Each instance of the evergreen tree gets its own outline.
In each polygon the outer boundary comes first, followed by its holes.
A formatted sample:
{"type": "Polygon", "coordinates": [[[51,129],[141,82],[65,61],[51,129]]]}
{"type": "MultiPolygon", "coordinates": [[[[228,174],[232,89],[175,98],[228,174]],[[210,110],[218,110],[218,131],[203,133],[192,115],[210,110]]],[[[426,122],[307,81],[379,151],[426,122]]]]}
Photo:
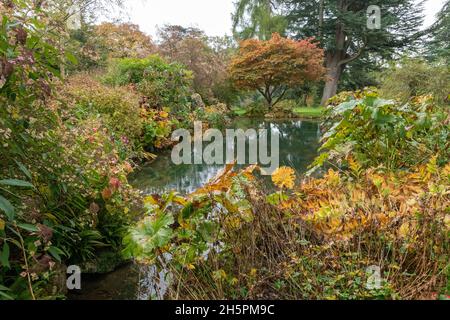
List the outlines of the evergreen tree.
{"type": "Polygon", "coordinates": [[[432,38],[428,46],[429,50],[426,55],[432,60],[443,60],[448,64],[450,60],[450,1],[447,1],[442,9],[437,16],[437,22],[432,26],[431,30],[431,34],[432,38]]]}
{"type": "Polygon", "coordinates": [[[369,4],[366,0],[279,0],[286,14],[289,27],[289,33],[294,37],[299,38],[316,37],[321,43],[326,53],[326,64],[328,72],[322,99],[322,105],[337,92],[339,81],[347,66],[351,63],[368,56],[389,57],[399,49],[414,46],[416,41],[424,34],[418,30],[423,22],[423,1],[417,3],[412,0],[376,0],[370,1],[370,5],[377,5],[381,10],[381,28],[372,30],[367,27],[368,15],[367,11],[369,4]]]}

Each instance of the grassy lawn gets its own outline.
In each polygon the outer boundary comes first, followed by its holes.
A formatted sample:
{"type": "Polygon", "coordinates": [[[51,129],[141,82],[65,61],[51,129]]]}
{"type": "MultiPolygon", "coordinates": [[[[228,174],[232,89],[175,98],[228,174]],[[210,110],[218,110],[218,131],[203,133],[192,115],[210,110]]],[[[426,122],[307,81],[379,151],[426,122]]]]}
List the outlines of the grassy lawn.
{"type": "Polygon", "coordinates": [[[325,108],[319,107],[299,107],[294,109],[294,113],[298,115],[299,116],[313,118],[319,118],[323,116],[323,112],[325,111],[325,108]]]}
{"type": "Polygon", "coordinates": [[[238,116],[245,116],[247,114],[247,110],[246,110],[242,108],[237,108],[239,107],[232,109],[233,113],[238,116]]]}
{"type": "MultiPolygon", "coordinates": [[[[325,108],[319,107],[298,107],[293,109],[293,113],[298,116],[300,117],[311,118],[321,118],[323,115],[324,110],[325,112],[325,108]]],[[[232,109],[233,113],[237,116],[246,116],[248,111],[246,109],[237,107],[232,109]]]]}

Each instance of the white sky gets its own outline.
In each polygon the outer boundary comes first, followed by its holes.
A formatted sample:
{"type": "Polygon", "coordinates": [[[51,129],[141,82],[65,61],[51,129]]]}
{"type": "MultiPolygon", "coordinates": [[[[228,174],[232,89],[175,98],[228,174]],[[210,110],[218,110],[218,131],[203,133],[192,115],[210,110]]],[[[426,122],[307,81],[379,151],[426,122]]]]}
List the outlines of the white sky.
{"type": "Polygon", "coordinates": [[[155,37],[157,30],[157,26],[162,26],[165,24],[169,24],[185,26],[195,26],[205,31],[208,36],[222,36],[226,34],[231,34],[232,23],[231,20],[231,15],[234,9],[233,0],[126,0],[126,12],[128,13],[130,22],[140,25],[141,30],[155,37]]]}
{"type": "Polygon", "coordinates": [[[435,20],[435,16],[442,8],[445,2],[445,0],[429,0],[426,2],[425,9],[426,17],[425,22],[425,26],[430,26],[435,20]]]}
{"type": "MultiPolygon", "coordinates": [[[[173,24],[185,26],[196,26],[203,30],[210,36],[222,36],[226,34],[231,34],[231,17],[234,7],[235,0],[125,0],[126,10],[130,22],[138,24],[143,31],[155,38],[157,27],[166,24],[173,24]]],[[[426,17],[425,26],[429,26],[434,22],[436,13],[442,8],[445,0],[427,0],[426,5],[426,17]]]]}

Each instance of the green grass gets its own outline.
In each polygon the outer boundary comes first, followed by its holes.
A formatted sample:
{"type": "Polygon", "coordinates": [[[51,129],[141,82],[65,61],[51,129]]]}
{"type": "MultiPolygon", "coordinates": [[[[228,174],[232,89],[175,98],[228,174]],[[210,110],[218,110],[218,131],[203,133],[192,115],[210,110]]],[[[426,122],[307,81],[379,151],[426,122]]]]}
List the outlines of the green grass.
{"type": "Polygon", "coordinates": [[[299,116],[303,117],[316,118],[320,118],[322,117],[325,110],[325,108],[319,107],[299,107],[294,109],[294,113],[299,116]]]}
{"type": "MultiPolygon", "coordinates": [[[[300,117],[311,118],[320,118],[322,117],[325,110],[325,108],[319,107],[298,107],[293,109],[293,113],[300,117]]],[[[248,112],[249,111],[243,108],[236,107],[232,109],[232,111],[236,116],[243,116],[247,115],[248,112]]]]}
{"type": "Polygon", "coordinates": [[[233,113],[238,116],[242,116],[246,115],[248,111],[245,109],[237,107],[237,108],[232,109],[233,113]]]}

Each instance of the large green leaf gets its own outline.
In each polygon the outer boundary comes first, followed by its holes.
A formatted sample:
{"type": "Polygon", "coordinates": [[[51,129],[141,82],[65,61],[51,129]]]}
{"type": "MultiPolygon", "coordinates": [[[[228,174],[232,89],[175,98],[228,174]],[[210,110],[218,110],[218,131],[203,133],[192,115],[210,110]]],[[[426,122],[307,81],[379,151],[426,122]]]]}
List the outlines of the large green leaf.
{"type": "Polygon", "coordinates": [[[157,217],[149,217],[145,219],[135,228],[131,232],[129,237],[127,237],[128,246],[128,250],[134,251],[133,253],[138,259],[141,255],[146,258],[155,258],[155,253],[157,248],[161,248],[169,243],[173,236],[173,232],[171,226],[174,222],[174,217],[170,214],[163,214],[157,217]]]}
{"type": "Polygon", "coordinates": [[[9,289],[9,288],[5,286],[0,284],[0,291],[9,291],[12,289],[9,289]]]}
{"type": "Polygon", "coordinates": [[[361,103],[361,101],[359,100],[350,100],[352,101],[345,102],[336,107],[333,111],[336,114],[340,114],[350,110],[353,110],[357,105],[361,103]]]}
{"type": "Polygon", "coordinates": [[[3,179],[5,180],[0,180],[0,184],[10,186],[20,187],[33,188],[34,186],[30,183],[26,181],[15,179],[3,179]]]}
{"type": "Polygon", "coordinates": [[[30,232],[39,232],[40,230],[39,228],[34,225],[31,224],[19,223],[16,225],[20,228],[30,232]]]}
{"type": "Polygon", "coordinates": [[[61,255],[65,254],[64,253],[62,250],[54,246],[53,246],[49,248],[48,251],[58,262],[61,262],[61,255]]]}
{"type": "Polygon", "coordinates": [[[0,296],[7,300],[13,300],[15,299],[11,296],[7,294],[1,290],[0,291],[0,296]]]}
{"type": "Polygon", "coordinates": [[[15,212],[14,208],[11,204],[7,199],[0,195],[0,210],[4,211],[9,220],[11,221],[13,220],[15,216],[15,212]]]}
{"type": "Polygon", "coordinates": [[[10,268],[9,258],[10,256],[10,250],[9,246],[7,242],[5,242],[2,250],[0,253],[0,263],[3,267],[8,268],[10,268]]]}
{"type": "Polygon", "coordinates": [[[30,172],[21,162],[15,161],[18,166],[23,173],[27,176],[27,178],[31,180],[32,178],[32,176],[30,172]]]}

